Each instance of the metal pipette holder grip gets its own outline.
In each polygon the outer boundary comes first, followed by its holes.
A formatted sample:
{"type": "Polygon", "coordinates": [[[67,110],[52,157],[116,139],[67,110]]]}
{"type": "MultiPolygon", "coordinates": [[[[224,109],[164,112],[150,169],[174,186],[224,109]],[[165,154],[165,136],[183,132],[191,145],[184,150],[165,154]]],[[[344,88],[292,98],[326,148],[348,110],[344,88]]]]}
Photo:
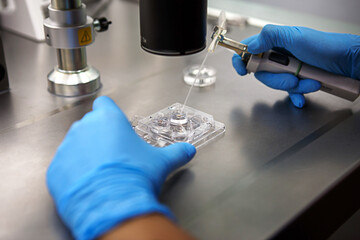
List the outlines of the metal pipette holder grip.
{"type": "Polygon", "coordinates": [[[246,64],[246,68],[249,73],[253,72],[264,71],[275,73],[290,73],[302,79],[311,79],[319,81],[321,84],[321,90],[331,94],[354,102],[360,94],[360,80],[358,80],[332,73],[326,71],[304,63],[293,57],[284,55],[278,52],[271,50],[261,54],[253,55],[247,51],[247,45],[235,41],[225,37],[226,30],[220,27],[216,26],[212,35],[213,41],[211,51],[214,51],[217,45],[219,45],[234,51],[242,57],[242,59],[246,64]]]}
{"type": "Polygon", "coordinates": [[[302,79],[313,79],[319,81],[322,86],[320,90],[351,101],[355,101],[360,94],[360,81],[343,76],[331,73],[304,63],[293,57],[287,56],[272,50],[259,55],[251,55],[248,61],[247,66],[248,72],[253,72],[264,71],[276,73],[291,73],[302,79]]]}

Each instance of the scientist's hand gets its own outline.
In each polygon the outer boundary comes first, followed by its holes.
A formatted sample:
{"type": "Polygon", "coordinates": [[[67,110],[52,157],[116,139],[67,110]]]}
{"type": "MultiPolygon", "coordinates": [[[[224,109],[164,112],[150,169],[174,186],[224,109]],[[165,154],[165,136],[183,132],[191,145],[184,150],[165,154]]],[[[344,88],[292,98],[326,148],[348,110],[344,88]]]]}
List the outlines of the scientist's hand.
{"type": "MultiPolygon", "coordinates": [[[[318,31],[303,27],[292,27],[286,26],[266,25],[260,33],[244,40],[243,43],[248,45],[248,51],[253,54],[261,53],[269,50],[275,47],[285,49],[301,61],[313,66],[320,68],[333,73],[342,75],[356,79],[360,79],[360,36],[348,34],[331,33],[318,31]]],[[[319,90],[321,86],[319,82],[309,79],[299,79],[291,74],[285,73],[275,74],[267,72],[256,72],[255,77],[266,85],[272,88],[287,91],[293,103],[296,107],[303,108],[305,101],[304,94],[319,90]]],[[[235,54],[232,59],[234,68],[241,76],[247,74],[246,68],[239,55],[235,54]]]]}
{"type": "Polygon", "coordinates": [[[164,148],[156,148],[143,141],[135,132],[124,114],[109,97],[100,97],[94,101],[93,110],[88,113],[79,121],[73,124],[59,148],[47,172],[47,185],[56,205],[58,212],[63,220],[71,230],[76,239],[94,239],[117,225],[131,218],[151,213],[160,213],[173,220],[172,215],[168,208],[158,202],[157,197],[168,174],[174,170],[190,161],[196,152],[195,146],[187,143],[177,143],[164,148]]]}

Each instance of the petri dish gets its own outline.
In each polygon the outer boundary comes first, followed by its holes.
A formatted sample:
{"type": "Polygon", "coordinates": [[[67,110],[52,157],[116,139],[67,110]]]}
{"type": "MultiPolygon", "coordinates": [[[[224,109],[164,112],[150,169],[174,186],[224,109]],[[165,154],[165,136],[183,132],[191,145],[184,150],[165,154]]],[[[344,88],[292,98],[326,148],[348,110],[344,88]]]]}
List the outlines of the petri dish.
{"type": "Polygon", "coordinates": [[[184,80],[185,83],[189,85],[193,85],[194,81],[196,81],[195,82],[194,86],[199,87],[204,87],[209,86],[215,83],[216,81],[216,71],[214,67],[208,66],[205,65],[201,70],[199,74],[197,79],[195,79],[199,71],[200,65],[193,65],[188,67],[183,70],[184,80]]]}
{"type": "Polygon", "coordinates": [[[178,142],[189,142],[198,148],[216,139],[225,133],[225,126],[222,122],[215,121],[212,115],[203,112],[187,106],[183,107],[181,103],[176,103],[159,111],[147,117],[138,117],[132,120],[132,124],[137,134],[142,137],[145,141],[154,146],[163,147],[178,142]]]}

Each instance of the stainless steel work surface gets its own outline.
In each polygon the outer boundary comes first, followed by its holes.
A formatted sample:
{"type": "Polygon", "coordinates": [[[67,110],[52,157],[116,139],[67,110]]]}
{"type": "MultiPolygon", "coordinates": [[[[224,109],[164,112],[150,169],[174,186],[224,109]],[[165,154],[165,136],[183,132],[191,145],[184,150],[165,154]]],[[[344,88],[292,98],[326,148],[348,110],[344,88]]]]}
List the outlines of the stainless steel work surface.
{"type": "MultiPolygon", "coordinates": [[[[167,204],[178,218],[180,225],[200,239],[262,239],[270,237],[306,208],[360,163],[360,111],[359,100],[352,103],[321,92],[307,95],[307,106],[301,110],[293,107],[286,93],[269,89],[261,84],[251,75],[239,77],[231,66],[232,53],[220,48],[214,54],[209,56],[207,64],[217,68],[217,81],[214,86],[194,89],[189,100],[189,106],[213,115],[216,120],[226,124],[226,132],[224,136],[200,149],[193,161],[167,181],[160,200],[167,204]]],[[[42,43],[36,43],[5,32],[3,38],[12,92],[0,96],[0,239],[14,240],[21,239],[70,239],[71,235],[57,216],[52,200],[47,191],[45,181],[46,170],[57,148],[71,124],[90,110],[94,96],[79,98],[64,98],[53,96],[46,91],[46,75],[56,63],[55,51],[42,43]]],[[[126,1],[113,1],[103,14],[114,22],[109,31],[98,35],[94,44],[87,49],[89,62],[100,71],[103,85],[98,95],[110,95],[129,117],[136,115],[148,115],[176,102],[183,102],[189,87],[182,80],[182,69],[191,64],[199,64],[206,53],[183,57],[162,57],[149,54],[140,49],[138,13],[138,4],[126,1]]],[[[229,37],[239,40],[261,31],[256,27],[232,28],[229,37]]]]}

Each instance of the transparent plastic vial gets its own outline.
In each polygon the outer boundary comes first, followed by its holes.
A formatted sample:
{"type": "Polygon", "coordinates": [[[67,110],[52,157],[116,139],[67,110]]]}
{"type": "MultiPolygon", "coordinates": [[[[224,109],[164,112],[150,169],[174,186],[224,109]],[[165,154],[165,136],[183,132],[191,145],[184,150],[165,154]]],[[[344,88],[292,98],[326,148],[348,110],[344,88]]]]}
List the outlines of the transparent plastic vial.
{"type": "Polygon", "coordinates": [[[198,65],[193,65],[184,69],[183,73],[184,75],[184,80],[186,84],[191,85],[195,82],[194,86],[199,87],[204,87],[209,86],[215,83],[216,81],[216,70],[212,67],[208,66],[204,66],[201,70],[199,74],[197,79],[195,79],[199,71],[200,66],[198,65]]]}

